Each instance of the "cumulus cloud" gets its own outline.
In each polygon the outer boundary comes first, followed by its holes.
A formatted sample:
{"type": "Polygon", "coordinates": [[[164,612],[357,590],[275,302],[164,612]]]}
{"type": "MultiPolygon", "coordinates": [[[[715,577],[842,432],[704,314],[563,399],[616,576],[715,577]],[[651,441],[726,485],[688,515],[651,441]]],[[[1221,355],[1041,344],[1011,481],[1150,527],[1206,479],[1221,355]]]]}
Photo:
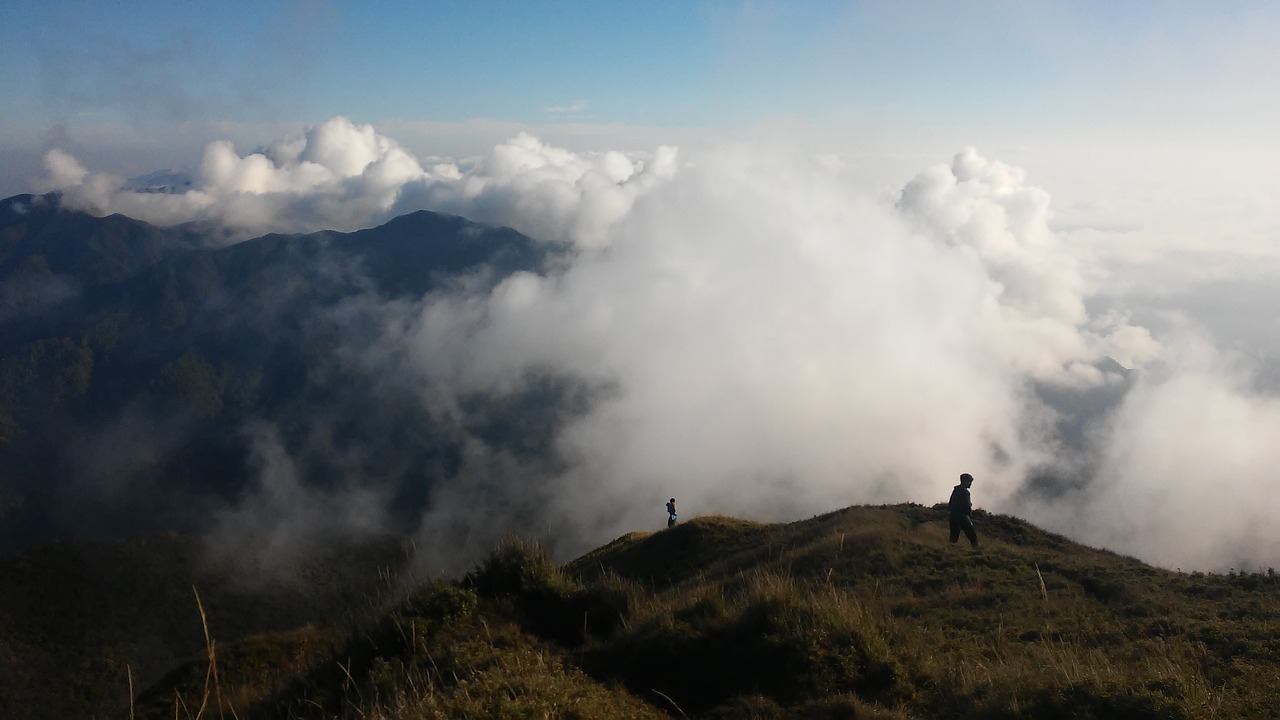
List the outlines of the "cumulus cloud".
{"type": "Polygon", "coordinates": [[[465,166],[447,165],[436,167],[433,180],[406,185],[397,210],[425,208],[461,215],[478,221],[507,225],[544,240],[570,241],[582,246],[597,247],[608,243],[610,227],[627,214],[636,198],[673,176],[679,163],[676,148],[661,147],[650,156],[634,160],[616,151],[582,154],[551,146],[528,134],[522,132],[508,142],[497,145],[490,154],[465,166]]]}
{"type": "Polygon", "coordinates": [[[390,139],[377,134],[370,125],[357,125],[342,117],[309,128],[303,135],[279,141],[262,150],[241,156],[229,142],[219,141],[208,144],[190,190],[175,195],[132,190],[122,179],[109,174],[89,172],[70,155],[58,149],[50,150],[44,161],[46,175],[35,189],[62,193],[67,206],[103,215],[117,212],[163,226],[194,220],[212,221],[232,231],[238,239],[271,231],[353,230],[386,218],[404,183],[427,176],[414,157],[390,139]]]}
{"type": "MultiPolygon", "coordinates": [[[[565,420],[555,443],[568,468],[537,480],[540,522],[550,522],[569,551],[653,520],[656,499],[677,495],[688,509],[782,519],[858,502],[933,501],[961,468],[983,477],[988,508],[1007,502],[1033,468],[1050,461],[1052,414],[1029,389],[1031,381],[1085,386],[1106,380],[1094,365],[1111,346],[1135,346],[1147,360],[1159,347],[1117,315],[1092,325],[1083,308],[1084,281],[1047,227],[1047,194],[1023,185],[1019,172],[966,150],[951,164],[924,172],[902,192],[895,207],[863,196],[843,182],[831,162],[776,155],[740,145],[692,155],[585,234],[570,231],[594,198],[581,194],[574,204],[520,203],[545,191],[534,179],[584,165],[524,138],[484,167],[504,179],[504,209],[522,229],[558,227],[579,241],[579,254],[565,271],[544,277],[523,272],[482,293],[449,292],[431,296],[394,326],[388,345],[408,349],[426,400],[452,409],[468,394],[511,394],[548,374],[572,377],[598,390],[587,411],[565,420]]],[[[481,468],[440,491],[461,507],[479,507],[492,495],[492,458],[482,454],[481,468]]],[[[525,508],[502,523],[476,523],[476,527],[509,527],[525,508]]]]}
{"type": "Polygon", "coordinates": [[[119,176],[87,170],[77,159],[60,149],[49,150],[44,159],[45,173],[34,188],[39,192],[60,192],[68,206],[100,215],[119,213],[165,226],[196,220],[213,222],[231,231],[233,241],[265,233],[357,229],[372,226],[404,212],[427,208],[493,223],[511,225],[540,238],[588,244],[602,242],[605,227],[626,213],[636,196],[671,173],[675,164],[675,150],[661,147],[648,158],[634,159],[617,152],[578,154],[548,145],[525,133],[495,147],[487,156],[469,161],[423,163],[395,141],[377,133],[371,125],[358,125],[340,116],[242,157],[230,142],[218,141],[207,145],[190,189],[176,195],[133,189],[119,176]]]}
{"type": "MultiPolygon", "coordinates": [[[[838,157],[813,158],[746,144],[634,154],[570,152],[522,132],[477,159],[423,161],[369,127],[338,118],[244,156],[224,142],[208,145],[193,190],[181,195],[141,194],[55,150],[46,158],[47,183],[74,206],[168,223],[199,219],[223,223],[243,237],[268,230],[355,229],[411,210],[430,209],[506,226],[571,249],[562,265],[545,274],[517,273],[495,284],[459,282],[414,301],[355,298],[343,309],[360,323],[362,340],[341,352],[342,361],[404,389],[464,444],[458,476],[435,484],[421,534],[439,562],[509,531],[543,534],[567,554],[663,519],[662,502],[675,495],[689,514],[724,512],[781,520],[862,502],[941,501],[959,471],[975,473],[979,506],[1023,514],[1064,533],[1170,565],[1210,568],[1228,562],[1274,564],[1278,534],[1260,517],[1277,420],[1276,400],[1251,393],[1243,372],[1205,341],[1167,340],[1133,320],[1130,307],[1097,307],[1098,286],[1111,279],[1096,255],[1054,230],[1051,197],[1017,169],[968,149],[916,175],[889,199],[869,194],[845,175],[838,157]],[[548,422],[553,458],[521,456],[473,433],[478,397],[500,402],[545,386],[576,400],[548,422]],[[1087,444],[1067,449],[1056,435],[1064,409],[1046,402],[1101,388],[1118,388],[1112,404],[1088,416],[1087,444]],[[1028,478],[1048,468],[1076,475],[1050,496],[1030,489],[1028,478]],[[1139,371],[1127,380],[1107,358],[1139,371]]],[[[285,508],[288,482],[263,495],[266,507],[285,508]]]]}

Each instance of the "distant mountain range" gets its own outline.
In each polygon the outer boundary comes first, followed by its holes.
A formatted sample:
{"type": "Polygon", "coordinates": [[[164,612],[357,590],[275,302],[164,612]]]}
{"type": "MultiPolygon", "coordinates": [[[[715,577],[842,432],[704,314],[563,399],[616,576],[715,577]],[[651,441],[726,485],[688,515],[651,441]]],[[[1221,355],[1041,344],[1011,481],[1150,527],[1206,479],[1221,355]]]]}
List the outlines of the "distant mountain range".
{"type": "Polygon", "coordinates": [[[491,284],[518,270],[541,271],[559,250],[514,231],[423,211],[356,233],[274,234],[223,247],[219,229],[198,223],[162,228],[122,216],[95,217],[61,207],[57,196],[20,195],[0,201],[0,526],[0,551],[59,535],[124,535],[142,531],[201,530],[208,505],[238,497],[254,471],[246,424],[265,421],[278,429],[281,444],[296,455],[302,483],[368,483],[395,495],[395,509],[406,528],[420,511],[431,480],[456,470],[456,439],[438,428],[414,400],[378,389],[376,378],[353,372],[335,358],[335,350],[366,329],[333,313],[339,303],[361,297],[410,301],[466,275],[474,283],[491,284]],[[316,434],[324,432],[329,453],[303,449],[316,434]]]}

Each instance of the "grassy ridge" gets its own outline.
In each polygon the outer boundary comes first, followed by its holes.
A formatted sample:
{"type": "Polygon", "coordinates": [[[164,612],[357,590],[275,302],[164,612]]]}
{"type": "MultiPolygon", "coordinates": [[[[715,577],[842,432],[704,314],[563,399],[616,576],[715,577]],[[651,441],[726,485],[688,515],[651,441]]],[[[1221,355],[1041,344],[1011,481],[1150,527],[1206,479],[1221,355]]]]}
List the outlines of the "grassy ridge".
{"type": "Polygon", "coordinates": [[[799,523],[755,528],[759,541],[740,549],[745,530],[736,522],[702,518],[666,536],[638,537],[606,547],[570,565],[570,570],[587,579],[610,572],[651,587],[670,586],[634,611],[627,631],[600,648],[634,659],[647,650],[660,653],[644,663],[643,684],[666,683],[698,710],[708,710],[737,692],[757,692],[785,708],[845,693],[889,711],[933,717],[1272,717],[1280,702],[1280,579],[1272,573],[1222,576],[1184,575],[1157,570],[1135,560],[1079,546],[1012,518],[982,515],[983,551],[946,545],[946,516],[940,509],[902,506],[887,508],[853,508],[799,523]],[[692,576],[675,565],[655,573],[651,550],[674,545],[680,533],[715,562],[692,576]],[[735,659],[719,690],[705,680],[712,656],[735,659]],[[706,643],[721,646],[718,652],[702,653],[706,643]]]}
{"type": "MultiPolygon", "coordinates": [[[[275,644],[277,654],[303,659],[293,666],[236,644],[217,651],[220,702],[207,705],[238,717],[518,717],[1165,718],[1272,718],[1280,704],[1280,580],[1274,572],[1216,575],[1170,573],[1109,552],[1086,548],[1013,518],[978,514],[983,550],[947,545],[945,509],[905,506],[856,507],[795,523],[769,525],[722,517],[701,517],[657,533],[632,533],[560,567],[535,545],[514,541],[502,544],[460,582],[430,581],[402,594],[377,620],[352,628],[327,651],[304,659],[297,637],[256,638],[245,643],[275,644]]],[[[208,659],[202,658],[143,696],[141,717],[197,717],[196,707],[210,699],[208,659]]]]}

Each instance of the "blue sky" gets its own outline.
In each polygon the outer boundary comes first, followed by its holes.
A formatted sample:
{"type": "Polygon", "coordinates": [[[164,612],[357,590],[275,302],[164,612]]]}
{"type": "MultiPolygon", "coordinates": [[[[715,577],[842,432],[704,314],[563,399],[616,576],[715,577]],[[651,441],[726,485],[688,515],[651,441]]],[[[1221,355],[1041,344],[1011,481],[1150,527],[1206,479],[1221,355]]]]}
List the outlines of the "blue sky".
{"type": "Polygon", "coordinates": [[[6,1],[5,21],[0,29],[6,105],[3,134],[10,143],[52,125],[119,124],[145,127],[174,122],[316,122],[340,113],[368,123],[392,119],[458,122],[481,118],[532,124],[563,121],[673,127],[741,126],[781,115],[824,116],[873,111],[918,120],[978,123],[994,113],[1029,123],[1090,117],[1101,107],[1112,113],[1138,114],[1181,82],[1204,85],[1198,74],[1210,74],[1220,94],[1249,81],[1220,75],[1248,65],[1276,15],[1262,3],[1116,3],[626,2],[255,3],[63,2],[43,6],[6,1]]]}
{"type": "Polygon", "coordinates": [[[351,4],[230,2],[193,9],[181,3],[62,3],[46,9],[14,10],[4,28],[6,76],[20,102],[14,120],[31,124],[74,121],[84,113],[98,113],[106,119],[150,122],[179,120],[314,121],[340,113],[366,119],[462,120],[482,117],[534,122],[546,119],[545,108],[570,105],[585,98],[604,121],[686,122],[711,83],[710,10],[693,3],[452,2],[351,4]],[[123,64],[134,76],[118,76],[123,64]]]}

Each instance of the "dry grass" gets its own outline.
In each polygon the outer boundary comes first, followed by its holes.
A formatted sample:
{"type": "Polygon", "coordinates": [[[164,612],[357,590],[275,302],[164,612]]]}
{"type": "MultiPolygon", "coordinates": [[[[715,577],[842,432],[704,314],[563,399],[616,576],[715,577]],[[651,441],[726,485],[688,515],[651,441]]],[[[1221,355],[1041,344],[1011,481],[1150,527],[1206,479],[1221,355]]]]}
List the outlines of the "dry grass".
{"type": "MultiPolygon", "coordinates": [[[[1075,545],[1010,518],[982,516],[983,552],[947,545],[945,519],[938,508],[851,508],[795,524],[763,525],[725,518],[697,518],[665,532],[628,535],[566,566],[558,566],[538,546],[513,540],[502,544],[459,584],[435,581],[419,586],[373,624],[361,627],[327,655],[299,665],[293,681],[269,696],[240,693],[247,676],[225,668],[215,675],[238,718],[498,717],[973,718],[1271,718],[1280,703],[1280,579],[1271,574],[1187,575],[1157,570],[1128,558],[1075,545]]],[[[218,647],[217,661],[241,663],[234,646],[218,647]]]]}

